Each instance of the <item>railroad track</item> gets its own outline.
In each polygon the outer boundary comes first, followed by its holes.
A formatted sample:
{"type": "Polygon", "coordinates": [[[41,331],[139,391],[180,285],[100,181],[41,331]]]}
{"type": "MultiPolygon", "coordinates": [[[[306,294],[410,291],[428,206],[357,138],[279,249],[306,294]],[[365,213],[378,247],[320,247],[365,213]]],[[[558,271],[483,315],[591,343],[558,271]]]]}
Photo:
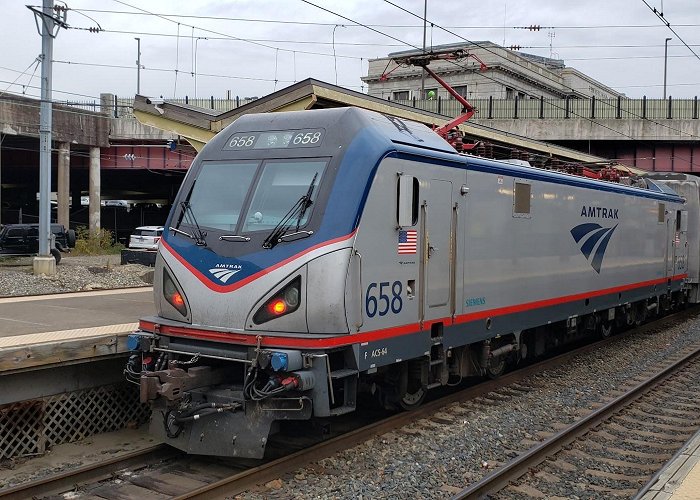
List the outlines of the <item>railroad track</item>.
{"type": "Polygon", "coordinates": [[[700,344],[685,348],[677,354],[671,364],[655,373],[637,377],[619,391],[617,397],[574,423],[563,428],[545,440],[465,489],[454,495],[453,499],[491,498],[498,499],[521,498],[577,497],[594,498],[633,497],[692,435],[700,428],[700,401],[697,396],[700,392],[700,344]]]}
{"type": "MultiPolygon", "coordinates": [[[[92,470],[88,467],[0,492],[1,498],[42,498],[70,491],[74,491],[73,498],[88,496],[92,498],[218,498],[235,495],[256,485],[274,480],[300,467],[361,443],[373,437],[431,417],[431,425],[450,425],[450,422],[434,415],[450,405],[467,402],[474,405],[498,405],[498,394],[533,391],[538,389],[521,381],[541,371],[568,363],[574,357],[594,350],[621,337],[616,337],[590,344],[510,373],[496,380],[485,382],[436,399],[413,411],[392,415],[313,445],[296,444],[299,450],[265,463],[251,461],[247,462],[185,456],[167,447],[159,448],[140,458],[136,455],[129,457],[130,462],[118,462],[100,465],[98,469],[92,470]],[[483,398],[489,392],[494,399],[483,398]]],[[[681,313],[641,327],[636,332],[671,324],[687,316],[681,313]]]]}

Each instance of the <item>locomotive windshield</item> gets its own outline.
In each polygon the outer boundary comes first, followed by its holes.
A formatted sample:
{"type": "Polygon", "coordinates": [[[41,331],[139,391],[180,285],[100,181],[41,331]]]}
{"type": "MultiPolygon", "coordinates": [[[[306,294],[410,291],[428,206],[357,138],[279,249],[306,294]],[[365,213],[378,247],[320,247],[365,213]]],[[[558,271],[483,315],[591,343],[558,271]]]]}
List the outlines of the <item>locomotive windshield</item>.
{"type": "MultiPolygon", "coordinates": [[[[311,190],[311,204],[315,199],[316,188],[320,182],[326,162],[305,160],[299,161],[281,160],[283,161],[269,161],[265,164],[247,213],[243,229],[244,232],[272,229],[278,224],[301,197],[311,190]]],[[[311,211],[306,211],[298,222],[300,226],[305,225],[311,211]]]]}
{"type": "MultiPolygon", "coordinates": [[[[269,231],[276,227],[298,200],[308,192],[313,184],[311,203],[316,199],[318,189],[327,163],[325,159],[285,159],[277,160],[230,162],[204,162],[198,174],[189,197],[189,203],[199,225],[206,228],[230,232],[246,232],[269,231]]],[[[313,204],[298,221],[299,227],[306,224],[313,209],[313,204]]]]}

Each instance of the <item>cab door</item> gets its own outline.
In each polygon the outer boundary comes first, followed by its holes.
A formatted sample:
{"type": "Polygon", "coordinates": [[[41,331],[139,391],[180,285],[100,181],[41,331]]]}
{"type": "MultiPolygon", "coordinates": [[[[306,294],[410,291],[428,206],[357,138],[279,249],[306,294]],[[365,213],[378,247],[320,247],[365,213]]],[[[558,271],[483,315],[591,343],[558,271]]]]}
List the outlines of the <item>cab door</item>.
{"type": "Polygon", "coordinates": [[[423,295],[421,320],[430,320],[454,316],[455,311],[455,275],[456,271],[458,208],[456,193],[464,183],[465,172],[457,173],[449,172],[451,174],[428,180],[421,206],[422,239],[421,244],[421,260],[423,283],[423,295]]]}
{"type": "Polygon", "coordinates": [[[688,212],[684,210],[680,210],[676,212],[675,228],[673,244],[674,249],[673,253],[674,257],[673,268],[673,275],[686,274],[688,271],[688,246],[687,242],[688,216],[688,212]]]}

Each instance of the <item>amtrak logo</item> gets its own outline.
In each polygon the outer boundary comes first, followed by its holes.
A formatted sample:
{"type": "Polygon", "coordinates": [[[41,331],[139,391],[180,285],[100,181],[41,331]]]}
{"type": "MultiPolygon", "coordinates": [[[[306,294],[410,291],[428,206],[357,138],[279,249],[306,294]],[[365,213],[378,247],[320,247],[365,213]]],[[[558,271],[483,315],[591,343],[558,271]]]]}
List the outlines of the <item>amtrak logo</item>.
{"type": "Polygon", "coordinates": [[[227,283],[229,279],[242,269],[240,265],[235,265],[217,264],[215,268],[209,269],[210,273],[223,283],[227,283]]]}
{"type": "Polygon", "coordinates": [[[610,239],[618,224],[610,228],[604,228],[598,224],[594,223],[584,223],[573,228],[570,232],[575,241],[580,244],[580,249],[582,253],[588,260],[593,269],[599,274],[606,249],[610,239]]]}

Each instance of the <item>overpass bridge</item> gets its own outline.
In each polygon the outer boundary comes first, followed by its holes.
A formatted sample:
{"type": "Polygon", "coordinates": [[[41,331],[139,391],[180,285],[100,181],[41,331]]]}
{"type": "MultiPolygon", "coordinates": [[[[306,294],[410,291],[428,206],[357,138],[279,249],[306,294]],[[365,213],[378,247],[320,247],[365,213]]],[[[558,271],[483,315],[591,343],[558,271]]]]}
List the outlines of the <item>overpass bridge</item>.
{"type": "MultiPolygon", "coordinates": [[[[700,126],[698,96],[691,99],[646,99],[629,99],[621,97],[614,99],[520,99],[482,99],[469,102],[478,110],[471,122],[535,140],[549,142],[605,158],[614,159],[629,166],[648,171],[673,171],[691,173],[700,172],[700,126]]],[[[455,117],[461,110],[457,101],[439,99],[422,101],[399,101],[405,104],[455,117]]]]}

